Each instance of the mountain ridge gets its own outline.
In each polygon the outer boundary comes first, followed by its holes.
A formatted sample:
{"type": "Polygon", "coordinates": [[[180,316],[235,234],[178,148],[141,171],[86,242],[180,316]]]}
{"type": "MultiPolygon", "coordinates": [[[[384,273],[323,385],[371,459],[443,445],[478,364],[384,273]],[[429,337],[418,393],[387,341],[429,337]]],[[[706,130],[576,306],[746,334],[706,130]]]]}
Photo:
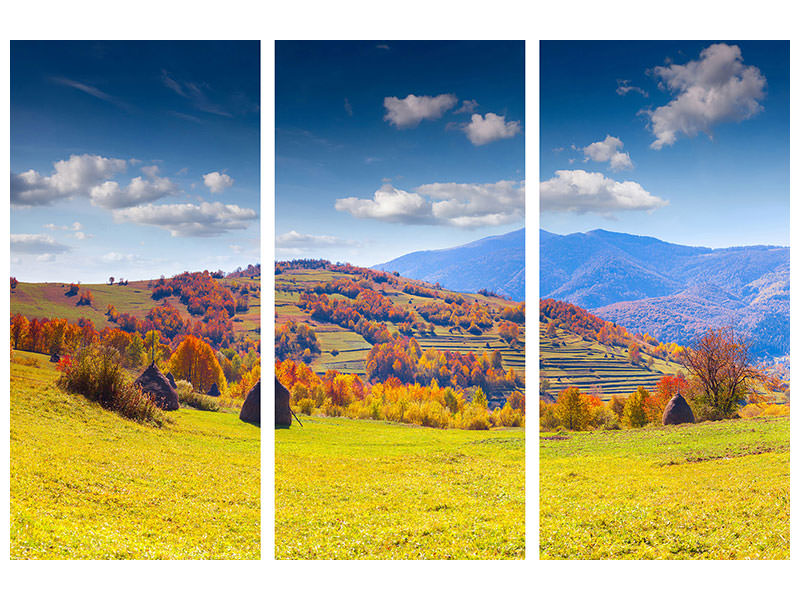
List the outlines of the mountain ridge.
{"type": "Polygon", "coordinates": [[[634,332],[646,332],[670,342],[686,344],[708,327],[734,325],[752,338],[756,352],[773,356],[789,354],[789,247],[762,245],[712,249],[708,247],[679,245],[654,238],[597,229],[588,232],[562,235],[540,230],[540,297],[566,301],[590,310],[601,318],[619,323],[634,332]]]}
{"type": "Polygon", "coordinates": [[[458,246],[436,250],[424,250],[413,252],[371,267],[378,270],[399,272],[402,276],[439,284],[448,289],[461,292],[475,292],[483,288],[507,296],[516,301],[524,301],[525,289],[525,228],[507,233],[483,238],[458,246]]]}

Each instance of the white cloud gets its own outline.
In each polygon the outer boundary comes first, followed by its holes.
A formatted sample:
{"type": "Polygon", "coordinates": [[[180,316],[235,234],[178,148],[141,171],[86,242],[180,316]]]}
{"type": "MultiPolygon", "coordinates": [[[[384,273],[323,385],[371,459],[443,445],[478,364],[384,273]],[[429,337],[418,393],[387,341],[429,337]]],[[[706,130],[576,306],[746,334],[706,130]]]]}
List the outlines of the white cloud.
{"type": "Polygon", "coordinates": [[[441,94],[434,97],[430,96],[417,96],[411,93],[403,100],[396,97],[385,97],[384,106],[387,112],[383,119],[398,128],[415,127],[424,119],[433,120],[441,118],[444,113],[454,107],[458,99],[452,94],[441,94]]]}
{"type": "Polygon", "coordinates": [[[43,225],[43,228],[48,229],[52,231],[58,230],[71,231],[81,231],[83,227],[81,223],[76,221],[71,225],[56,225],[51,223],[43,225]]]}
{"type": "Polygon", "coordinates": [[[758,102],[765,96],[766,79],[756,66],[747,66],[743,63],[740,48],[734,45],[714,44],[703,50],[698,61],[691,61],[684,65],[674,64],[656,67],[653,72],[661,81],[660,86],[676,95],[672,101],[653,110],[642,111],[650,118],[650,127],[656,138],[650,148],[658,149],[675,143],[679,132],[692,138],[702,131],[711,137],[712,127],[722,122],[739,122],[752,117],[764,109],[758,102]]]}
{"type": "Polygon", "coordinates": [[[616,89],[616,93],[622,96],[626,95],[630,92],[634,92],[640,94],[645,98],[649,96],[647,92],[640,87],[630,85],[630,80],[617,80],[618,87],[616,89]]]}
{"type": "Polygon", "coordinates": [[[404,223],[424,223],[431,220],[431,211],[430,204],[418,194],[408,192],[394,188],[391,184],[385,184],[375,192],[372,199],[363,199],[355,197],[350,197],[336,200],[335,207],[338,211],[348,212],[355,217],[376,219],[382,221],[404,223]]]}
{"type": "Polygon", "coordinates": [[[348,212],[355,217],[407,224],[439,225],[470,228],[503,224],[521,220],[524,215],[524,182],[501,181],[496,183],[478,184],[438,183],[422,185],[412,192],[397,189],[389,184],[382,186],[370,200],[352,197],[337,200],[335,205],[337,210],[348,212]]]}
{"type": "Polygon", "coordinates": [[[282,251],[309,250],[307,249],[349,246],[357,246],[357,242],[327,235],[322,235],[302,234],[293,230],[276,237],[275,242],[276,249],[282,251]]]}
{"type": "Polygon", "coordinates": [[[609,162],[612,170],[629,169],[634,167],[628,153],[621,152],[624,143],[618,138],[607,135],[605,140],[592,143],[582,149],[587,161],[590,159],[597,162],[609,162]]]}
{"type": "Polygon", "coordinates": [[[619,182],[609,178],[601,173],[592,173],[581,170],[560,170],[555,172],[555,177],[540,183],[540,203],[542,211],[549,212],[595,213],[608,216],[616,212],[626,211],[651,210],[667,205],[668,202],[647,192],[640,184],[630,181],[619,182]]]}
{"type": "Polygon", "coordinates": [[[525,189],[524,182],[500,181],[496,183],[478,184],[442,183],[425,184],[417,188],[417,192],[433,199],[432,208],[433,217],[437,222],[453,226],[470,228],[475,227],[500,225],[518,221],[524,219],[525,199],[525,189]]]}
{"type": "MultiPolygon", "coordinates": [[[[164,197],[177,194],[179,189],[176,184],[167,178],[155,176],[144,178],[138,176],[131,180],[127,187],[122,187],[115,181],[108,181],[91,189],[90,192],[91,204],[108,209],[114,209],[135,206],[154,201],[164,197]]],[[[154,168],[156,173],[158,168],[154,168]]]]}
{"type": "Polygon", "coordinates": [[[72,248],[58,242],[50,236],[45,234],[11,234],[11,253],[42,255],[46,253],[50,255],[68,252],[72,248]]]}
{"type": "Polygon", "coordinates": [[[353,115],[353,111],[352,106],[347,97],[344,100],[344,108],[347,114],[352,117],[353,115]]]}
{"type": "Polygon", "coordinates": [[[112,251],[102,256],[100,260],[105,263],[113,263],[132,262],[139,259],[139,257],[133,254],[124,254],[112,251]]]}
{"type": "Polygon", "coordinates": [[[514,121],[506,122],[505,117],[492,113],[487,113],[484,118],[478,114],[473,114],[471,118],[471,122],[464,127],[468,138],[475,146],[484,145],[497,140],[513,137],[518,134],[521,130],[519,121],[514,121]]]}
{"type": "Polygon", "coordinates": [[[84,154],[85,155],[71,155],[69,159],[54,162],[54,172],[48,176],[44,176],[32,169],[19,174],[11,173],[11,203],[18,206],[44,206],[52,204],[54,201],[80,195],[87,195],[92,187],[120,172],[124,172],[126,168],[126,160],[107,158],[101,156],[84,154]]]}
{"type": "Polygon", "coordinates": [[[464,100],[460,108],[453,112],[457,114],[465,113],[470,114],[474,113],[479,105],[478,102],[474,100],[464,100]]]}
{"type": "Polygon", "coordinates": [[[115,221],[154,226],[168,230],[173,237],[209,237],[223,234],[233,230],[244,230],[254,221],[258,219],[257,213],[252,209],[218,203],[202,202],[198,204],[180,204],[154,205],[150,204],[114,210],[113,215],[115,221]]]}
{"type": "Polygon", "coordinates": [[[224,173],[220,173],[216,171],[203,175],[204,184],[210,189],[211,193],[220,193],[225,189],[232,186],[234,181],[230,176],[224,173]]]}
{"type": "Polygon", "coordinates": [[[95,237],[94,236],[93,234],[89,234],[82,231],[78,231],[74,233],[74,237],[79,240],[85,240],[91,238],[95,237]]]}

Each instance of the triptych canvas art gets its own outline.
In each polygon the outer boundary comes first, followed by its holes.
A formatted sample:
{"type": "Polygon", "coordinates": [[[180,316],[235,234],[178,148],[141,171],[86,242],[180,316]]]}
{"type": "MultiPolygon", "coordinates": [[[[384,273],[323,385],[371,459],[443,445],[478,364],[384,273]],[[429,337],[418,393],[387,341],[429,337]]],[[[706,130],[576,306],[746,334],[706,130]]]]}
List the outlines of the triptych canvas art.
{"type": "Polygon", "coordinates": [[[539,112],[526,114],[526,41],[274,41],[274,65],[261,64],[262,45],[273,41],[16,41],[11,43],[10,276],[10,552],[11,559],[789,559],[789,42],[769,41],[536,41],[539,112]],[[538,473],[538,529],[526,519],[526,472],[538,473]],[[539,152],[539,182],[526,190],[525,144],[539,152]],[[262,158],[274,163],[274,190],[261,185],[262,158]],[[262,72],[274,78],[274,99],[262,97],[262,72]],[[274,443],[274,463],[262,464],[262,443],[274,443]],[[265,104],[275,111],[272,131],[261,127],[265,104]],[[274,485],[274,507],[262,503],[262,485],[274,485]],[[274,515],[274,536],[261,533],[266,511],[274,515]],[[274,156],[262,157],[262,141],[274,136],[274,156]],[[267,431],[262,441],[262,370],[267,431]],[[274,213],[274,228],[261,225],[265,213],[274,213]],[[262,289],[262,245],[268,262],[262,289]]]}

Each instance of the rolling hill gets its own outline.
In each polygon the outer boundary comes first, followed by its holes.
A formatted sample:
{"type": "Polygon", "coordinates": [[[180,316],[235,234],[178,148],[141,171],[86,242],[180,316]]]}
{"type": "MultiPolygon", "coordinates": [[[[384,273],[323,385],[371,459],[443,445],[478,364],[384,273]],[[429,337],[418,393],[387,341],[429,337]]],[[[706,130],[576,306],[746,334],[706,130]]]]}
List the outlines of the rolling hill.
{"type": "Polygon", "coordinates": [[[539,321],[540,349],[540,378],[546,381],[553,400],[564,388],[576,386],[583,392],[589,392],[607,401],[614,395],[629,395],[641,385],[650,391],[664,374],[675,374],[682,369],[668,352],[658,352],[657,348],[627,334],[613,340],[599,341],[597,331],[609,326],[582,309],[561,303],[564,311],[583,319],[592,319],[593,331],[586,327],[578,327],[567,319],[556,319],[550,310],[541,310],[539,321]],[[627,342],[635,342],[641,351],[641,360],[635,364],[629,360],[627,342]]]}
{"type": "Polygon", "coordinates": [[[475,292],[484,288],[497,293],[509,296],[512,300],[523,301],[525,294],[525,228],[502,235],[487,237],[461,246],[444,249],[413,252],[371,268],[391,272],[399,272],[401,276],[433,283],[437,282],[447,289],[463,292],[475,292]]]}
{"type": "MultiPolygon", "coordinates": [[[[343,373],[355,373],[362,377],[366,374],[365,361],[373,344],[346,323],[338,323],[316,316],[313,311],[301,309],[301,296],[321,286],[347,280],[375,291],[400,310],[407,311],[412,318],[432,328],[423,334],[415,332],[413,337],[423,351],[429,348],[466,354],[471,352],[477,355],[499,351],[504,369],[513,368],[524,383],[525,350],[524,325],[520,324],[520,338],[511,344],[500,337],[499,325],[504,322],[503,313],[504,309],[518,309],[521,304],[506,299],[478,294],[456,294],[418,280],[389,276],[388,280],[378,283],[368,278],[377,275],[380,280],[384,274],[356,267],[354,274],[331,269],[342,269],[321,263],[313,268],[298,264],[280,263],[275,278],[275,317],[276,329],[291,321],[311,326],[321,347],[309,361],[311,369],[321,376],[331,369],[343,373]],[[447,300],[461,296],[464,307],[474,307],[491,316],[492,320],[479,332],[471,332],[462,327],[432,322],[423,315],[424,307],[433,305],[448,307],[447,300]]],[[[399,323],[388,320],[376,319],[392,333],[397,332],[399,323]]],[[[323,294],[336,299],[347,299],[339,293],[323,294]]]]}
{"type": "Polygon", "coordinates": [[[758,355],[781,356],[789,353],[789,247],[757,246],[716,249],[671,244],[654,238],[600,230],[566,235],[558,235],[542,230],[540,234],[540,297],[566,301],[590,310],[599,317],[622,325],[632,332],[650,333],[662,341],[686,344],[708,327],[735,325],[751,337],[758,355]]]}

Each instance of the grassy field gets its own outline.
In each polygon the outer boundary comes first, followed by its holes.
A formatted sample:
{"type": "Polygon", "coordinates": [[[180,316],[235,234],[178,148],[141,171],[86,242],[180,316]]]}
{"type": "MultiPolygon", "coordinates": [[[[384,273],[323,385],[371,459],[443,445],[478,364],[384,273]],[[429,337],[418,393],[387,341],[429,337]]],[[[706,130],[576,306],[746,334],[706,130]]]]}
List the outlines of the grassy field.
{"type": "Polygon", "coordinates": [[[35,359],[37,367],[11,363],[11,439],[10,456],[11,558],[62,559],[154,558],[167,559],[258,559],[260,555],[260,429],[240,421],[236,414],[203,412],[185,409],[169,414],[172,422],[161,429],[134,423],[102,409],[82,397],[61,392],[54,384],[57,373],[46,356],[14,351],[15,360],[35,359]]]}
{"type": "Polygon", "coordinates": [[[676,364],[653,356],[653,367],[649,367],[644,363],[651,357],[642,352],[642,363],[635,365],[629,362],[626,348],[602,345],[594,340],[585,340],[579,335],[557,327],[555,336],[546,336],[546,324],[540,323],[540,376],[546,378],[550,384],[550,393],[557,397],[560,391],[571,386],[578,386],[583,393],[594,389],[600,392],[600,397],[607,400],[616,394],[627,396],[641,386],[651,390],[664,374],[676,374],[681,367],[676,364]]]}
{"type": "Polygon", "coordinates": [[[789,555],[789,419],[778,417],[616,431],[555,434],[542,432],[540,439],[540,557],[544,559],[635,559],[658,558],[691,559],[787,559],[789,555]]]}
{"type": "Polygon", "coordinates": [[[334,418],[306,417],[302,428],[295,423],[289,430],[276,430],[275,486],[276,490],[276,557],[280,559],[394,559],[457,559],[480,558],[516,559],[524,557],[524,430],[514,429],[485,431],[441,430],[388,423],[334,418]]]}

